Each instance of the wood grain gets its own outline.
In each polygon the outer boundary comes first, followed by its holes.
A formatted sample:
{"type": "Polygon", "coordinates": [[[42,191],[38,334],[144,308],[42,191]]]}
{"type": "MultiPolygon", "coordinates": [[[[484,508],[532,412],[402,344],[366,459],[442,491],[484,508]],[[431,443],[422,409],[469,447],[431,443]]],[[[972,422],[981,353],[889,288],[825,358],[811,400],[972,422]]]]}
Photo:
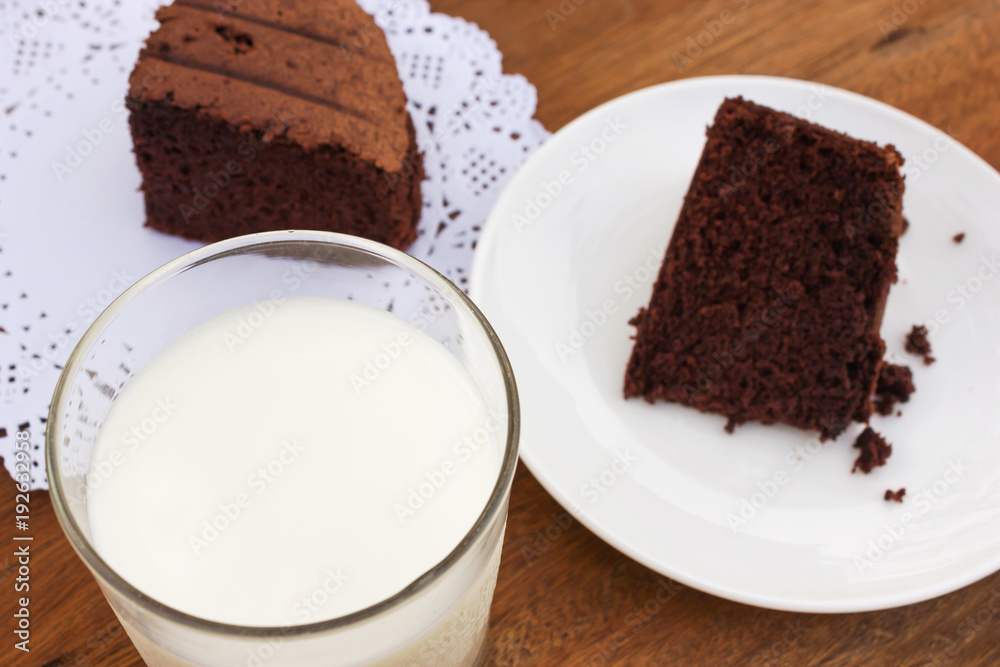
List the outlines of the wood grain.
{"type": "MultiPolygon", "coordinates": [[[[476,2],[469,0],[433,0],[433,9],[468,18],[488,30],[504,54],[506,71],[523,73],[539,90],[538,118],[553,131],[595,105],[641,87],[686,77],[738,73],[778,75],[810,80],[859,92],[898,107],[950,133],[996,168],[1000,163],[1000,0],[881,2],[724,0],[702,3],[654,0],[575,0],[476,2]]],[[[488,665],[974,665],[1000,665],[1000,573],[944,597],[907,607],[864,614],[818,615],[769,611],[730,602],[672,583],[619,554],[567,516],[523,466],[515,479],[502,566],[494,604],[488,665]]],[[[0,555],[0,615],[5,619],[0,665],[137,665],[141,663],[89,574],[62,536],[45,493],[32,494],[31,654],[14,651],[10,632],[17,564],[8,545],[0,555]]],[[[0,474],[0,542],[12,544],[14,485],[0,474]]]]}

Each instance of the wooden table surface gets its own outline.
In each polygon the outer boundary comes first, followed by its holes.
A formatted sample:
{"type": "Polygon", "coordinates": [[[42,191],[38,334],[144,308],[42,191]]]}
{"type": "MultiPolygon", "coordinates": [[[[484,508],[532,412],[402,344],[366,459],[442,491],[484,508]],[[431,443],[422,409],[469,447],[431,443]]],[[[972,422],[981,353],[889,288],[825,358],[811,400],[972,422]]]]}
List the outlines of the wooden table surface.
{"type": "MultiPolygon", "coordinates": [[[[687,3],[677,0],[433,0],[433,9],[472,20],[490,32],[504,54],[505,71],[522,73],[538,88],[538,118],[553,132],[595,105],[642,87],[687,77],[733,73],[789,76],[844,88],[889,103],[946,131],[1000,169],[1000,0],[951,1],[739,0],[687,3]]],[[[502,565],[494,603],[487,665],[1000,665],[1000,573],[948,595],[916,605],[873,613],[824,615],[769,611],[723,600],[671,582],[616,552],[579,524],[553,529],[562,510],[522,465],[514,482],[502,565]],[[525,549],[543,549],[529,562],[525,549]]],[[[31,497],[31,531],[34,536],[31,588],[32,651],[25,655],[13,649],[11,614],[17,565],[9,546],[0,553],[0,615],[3,619],[0,665],[133,665],[142,664],[97,587],[60,532],[45,492],[31,497]]],[[[14,485],[4,474],[0,486],[0,518],[13,516],[14,485]]],[[[0,521],[0,542],[10,545],[13,520],[0,521]]]]}

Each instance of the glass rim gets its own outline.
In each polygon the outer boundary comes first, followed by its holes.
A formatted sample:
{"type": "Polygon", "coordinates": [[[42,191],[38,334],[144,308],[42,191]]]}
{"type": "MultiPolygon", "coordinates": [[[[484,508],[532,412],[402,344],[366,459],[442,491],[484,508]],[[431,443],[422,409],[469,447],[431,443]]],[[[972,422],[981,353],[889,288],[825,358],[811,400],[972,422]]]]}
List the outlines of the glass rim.
{"type": "Polygon", "coordinates": [[[517,388],[510,362],[495,331],[469,296],[433,267],[401,251],[375,241],[340,233],[306,230],[283,230],[250,234],[220,241],[188,252],[157,268],[131,285],[102,311],[76,344],[59,376],[49,409],[45,438],[45,457],[51,501],[62,529],[71,545],[90,570],[124,596],[152,613],[188,627],[219,634],[258,638],[307,636],[352,627],[392,611],[430,587],[459,561],[491,526],[505,504],[517,464],[520,420],[517,388]],[[458,545],[444,558],[397,593],[365,608],[331,619],[298,625],[270,626],[247,626],[211,620],[181,611],[152,598],[128,582],[104,560],[81,530],[69,509],[61,480],[57,436],[63,426],[62,406],[72,381],[81,369],[84,353],[92,348],[97,338],[133,298],[185,271],[212,260],[245,253],[248,249],[286,243],[316,244],[364,252],[386,260],[428,282],[446,297],[451,305],[470,314],[486,337],[502,373],[507,407],[507,434],[497,480],[484,508],[458,545]]]}

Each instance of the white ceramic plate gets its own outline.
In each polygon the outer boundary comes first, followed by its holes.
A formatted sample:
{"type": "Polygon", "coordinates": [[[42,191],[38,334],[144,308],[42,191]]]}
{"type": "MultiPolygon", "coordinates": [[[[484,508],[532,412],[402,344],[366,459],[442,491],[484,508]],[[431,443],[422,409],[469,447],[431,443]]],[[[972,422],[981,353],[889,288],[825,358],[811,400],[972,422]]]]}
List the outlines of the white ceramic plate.
{"type": "Polygon", "coordinates": [[[801,81],[761,77],[728,76],[686,80],[645,89],[604,104],[561,129],[521,168],[493,209],[476,253],[471,293],[496,328],[512,360],[520,390],[523,419],[521,457],[546,489],[592,531],[632,558],[683,583],[726,598],[765,607],[810,612],[851,612],[899,606],[947,593],[1000,569],[1000,258],[1000,174],[951,137],[898,110],[856,94],[801,81]],[[871,424],[895,446],[889,463],[867,475],[851,473],[857,427],[821,446],[812,434],[789,427],[746,424],[730,435],[724,431],[725,419],[676,405],[622,399],[622,380],[634,330],[626,323],[646,302],[704,141],[704,131],[724,97],[736,95],[799,115],[862,139],[894,144],[907,159],[904,212],[911,224],[898,253],[900,282],[892,288],[882,328],[890,357],[906,358],[918,389],[899,417],[874,418],[871,424]],[[928,367],[903,351],[903,336],[914,323],[929,323],[936,363],[928,367]],[[907,487],[903,504],[882,500],[885,490],[907,487]],[[961,245],[951,240],[957,232],[967,233],[961,245]]]}

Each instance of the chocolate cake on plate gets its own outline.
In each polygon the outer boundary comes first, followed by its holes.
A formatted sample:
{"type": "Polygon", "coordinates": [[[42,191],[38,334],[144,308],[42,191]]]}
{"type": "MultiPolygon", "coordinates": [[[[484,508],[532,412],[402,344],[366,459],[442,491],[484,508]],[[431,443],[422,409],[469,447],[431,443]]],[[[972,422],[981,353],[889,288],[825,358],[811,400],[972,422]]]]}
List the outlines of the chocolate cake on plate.
{"type": "Polygon", "coordinates": [[[205,242],[253,232],[297,228],[351,233],[404,249],[414,240],[422,206],[420,187],[424,172],[397,67],[381,30],[352,0],[230,0],[178,0],[156,12],[161,26],[148,38],[129,81],[130,125],[145,198],[147,226],[205,242]]]}
{"type": "Polygon", "coordinates": [[[878,333],[889,288],[896,278],[895,254],[903,227],[901,157],[892,146],[881,147],[739,98],[725,100],[718,110],[678,218],[649,303],[632,321],[637,330],[624,384],[624,396],[675,402],[728,417],[727,429],[752,419],[767,424],[779,422],[820,432],[823,438],[836,437],[852,420],[867,421],[886,346],[878,333]]]}

